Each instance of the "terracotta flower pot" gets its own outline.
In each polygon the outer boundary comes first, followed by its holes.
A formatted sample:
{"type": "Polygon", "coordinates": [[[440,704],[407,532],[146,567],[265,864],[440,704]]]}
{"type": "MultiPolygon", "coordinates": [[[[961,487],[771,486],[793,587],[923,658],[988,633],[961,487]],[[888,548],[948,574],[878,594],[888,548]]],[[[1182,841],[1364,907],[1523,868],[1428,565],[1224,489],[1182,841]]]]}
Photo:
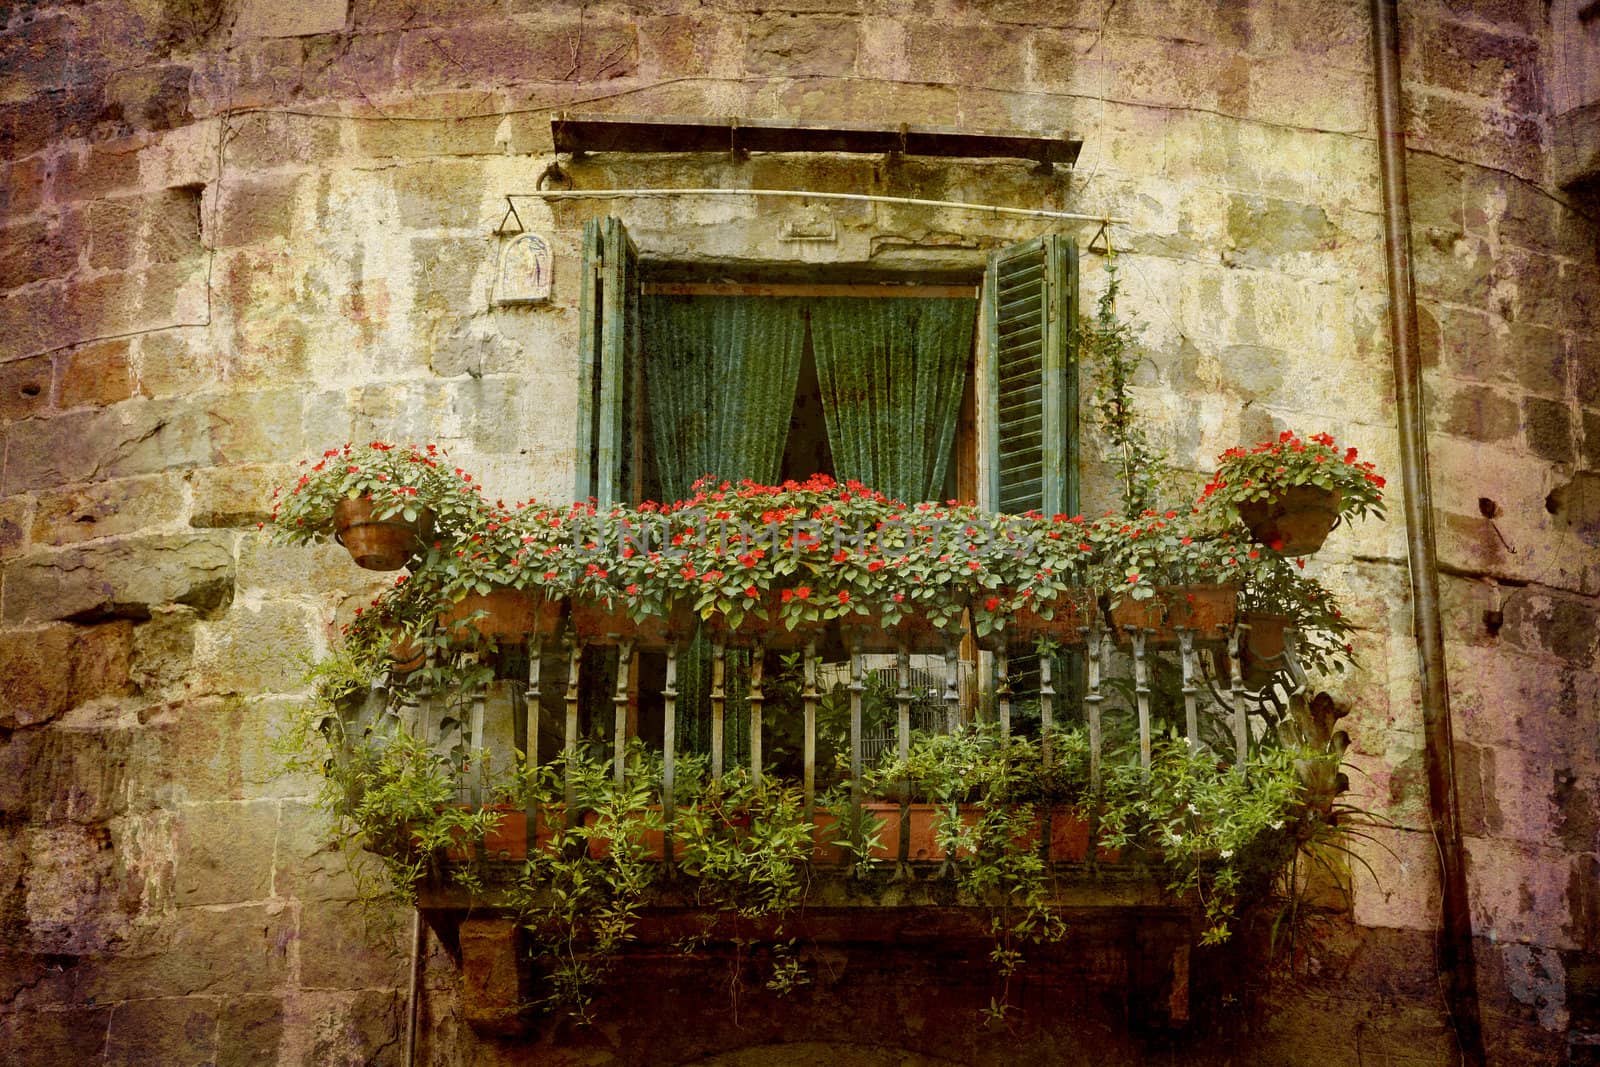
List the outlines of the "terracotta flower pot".
{"type": "Polygon", "coordinates": [[[402,636],[396,630],[396,635],[391,639],[388,654],[391,671],[396,674],[407,674],[420,668],[425,661],[426,655],[424,648],[412,639],[402,636]]]}
{"type": "Polygon", "coordinates": [[[499,587],[486,594],[469,594],[440,611],[437,622],[450,636],[452,645],[463,646],[473,643],[473,636],[498,642],[521,641],[536,633],[546,636],[556,633],[560,623],[561,601],[542,597],[529,591],[499,587]],[[466,626],[460,625],[467,619],[472,619],[466,626]],[[472,618],[478,611],[486,614],[472,618]]]}
{"type": "Polygon", "coordinates": [[[759,605],[743,615],[737,627],[731,627],[725,615],[715,614],[706,620],[706,626],[713,638],[728,647],[750,648],[759,644],[769,650],[790,650],[803,648],[812,637],[820,638],[821,627],[802,624],[792,630],[788,629],[776,603],[759,605]]]}
{"type": "Polygon", "coordinates": [[[618,644],[629,639],[637,646],[664,648],[676,640],[685,640],[693,634],[695,623],[694,613],[687,604],[676,605],[668,616],[648,616],[639,620],[633,619],[624,605],[609,606],[594,602],[574,600],[572,606],[572,625],[579,638],[590,644],[618,644]]]}
{"type": "MultiPolygon", "coordinates": [[[[643,850],[643,858],[649,861],[659,862],[663,860],[665,855],[665,831],[661,829],[640,827],[637,831],[637,839],[643,850]]],[[[607,858],[611,851],[611,843],[609,839],[599,836],[592,836],[587,844],[590,858],[601,860],[607,858]]],[[[591,811],[585,814],[585,825],[591,827],[595,825],[598,819],[597,813],[591,811]]],[[[662,810],[659,805],[650,805],[648,811],[659,816],[662,810]]]]}
{"type": "MultiPolygon", "coordinates": [[[[926,862],[944,860],[947,854],[938,841],[938,829],[943,805],[915,803],[907,805],[908,823],[904,833],[907,860],[911,862],[926,862]]],[[[863,805],[864,814],[877,818],[879,843],[870,853],[874,859],[896,861],[900,859],[902,835],[901,804],[874,802],[863,805]]],[[[976,822],[978,815],[977,810],[962,810],[962,820],[969,824],[976,822]]]]}
{"type": "Polygon", "coordinates": [[[912,652],[942,652],[949,640],[960,641],[961,632],[947,633],[934,626],[927,618],[919,615],[908,615],[892,626],[883,625],[880,613],[862,612],[841,617],[838,621],[847,647],[859,652],[871,654],[885,654],[898,653],[902,640],[912,652]]]}
{"type": "Polygon", "coordinates": [[[1086,641],[1084,630],[1090,626],[1097,606],[1088,590],[1073,589],[1051,603],[1052,617],[1046,618],[1033,608],[1023,608],[1004,618],[1001,627],[981,640],[983,645],[988,650],[997,650],[1002,646],[1012,649],[1031,649],[1038,639],[1045,638],[1064,646],[1082,646],[1086,641]]]}
{"type": "Polygon", "coordinates": [[[1225,637],[1237,618],[1238,585],[1227,583],[1202,585],[1156,587],[1154,596],[1144,600],[1125,598],[1111,609],[1113,627],[1120,638],[1128,641],[1130,629],[1145,630],[1148,643],[1166,647],[1177,646],[1179,628],[1194,631],[1196,640],[1219,640],[1225,637]]]}
{"type": "Polygon", "coordinates": [[[373,502],[370,496],[341,499],[334,509],[335,539],[347,549],[359,567],[379,571],[392,571],[402,568],[414,553],[421,549],[432,526],[432,514],[424,509],[415,521],[406,521],[400,513],[381,519],[373,517],[373,502]]]}
{"type": "Polygon", "coordinates": [[[1287,556],[1300,556],[1316,552],[1339,520],[1340,492],[1312,485],[1301,485],[1289,488],[1275,500],[1243,502],[1237,505],[1240,518],[1249,529],[1255,541],[1287,556]]]}
{"type": "Polygon", "coordinates": [[[1242,621],[1248,624],[1245,640],[1240,645],[1240,664],[1244,682],[1250,689],[1262,689],[1284,665],[1282,657],[1285,650],[1285,632],[1291,620],[1282,614],[1247,613],[1242,621]]]}

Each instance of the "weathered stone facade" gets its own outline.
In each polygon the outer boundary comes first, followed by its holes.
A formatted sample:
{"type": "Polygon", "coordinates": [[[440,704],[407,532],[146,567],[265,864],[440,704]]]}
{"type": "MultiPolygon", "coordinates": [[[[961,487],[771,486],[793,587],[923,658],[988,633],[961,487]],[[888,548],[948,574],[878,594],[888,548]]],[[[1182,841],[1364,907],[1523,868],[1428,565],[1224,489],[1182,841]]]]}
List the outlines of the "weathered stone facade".
{"type": "MultiPolygon", "coordinates": [[[[302,663],[376,586],[340,552],[270,547],[255,527],[296,459],[347,438],[435,440],[507,498],[570,493],[577,380],[577,247],[585,218],[618,212],[650,258],[936,269],[977,264],[987,249],[1041,232],[1045,223],[923,208],[682,200],[519,202],[520,217],[555,249],[555,301],[545,308],[492,305],[505,194],[529,191],[551,156],[554,109],[1074,131],[1086,145],[1075,173],[1046,179],[1017,164],[787,157],[594,157],[565,166],[577,187],[750,186],[855,191],[1125,215],[1108,235],[1124,255],[1124,309],[1143,321],[1150,356],[1139,393],[1179,466],[1200,472],[1223,447],[1287,426],[1330,431],[1397,471],[1367,4],[1357,0],[1031,0],[545,0],[106,0],[0,5],[0,564],[0,1060],[19,1063],[396,1063],[406,967],[396,939],[363,926],[350,880],[308,814],[309,782],[276,776],[271,744],[300,683],[302,663]],[[832,246],[783,243],[780,226],[819,217],[838,228],[832,246]]],[[[1566,115],[1592,26],[1538,0],[1431,0],[1402,6],[1411,192],[1456,742],[1487,1043],[1494,1063],[1596,1062],[1600,1051],[1600,206],[1553,184],[1576,156],[1552,143],[1552,69],[1566,115]]],[[[1428,816],[1399,490],[1390,522],[1340,531],[1323,555],[1359,621],[1363,671],[1337,690],[1350,708],[1354,801],[1390,819],[1353,877],[1353,909],[1330,920],[1290,982],[1238,990],[1251,1007],[1216,1044],[1176,1048],[1192,1062],[1449,1063],[1448,1025],[1431,964],[1439,894],[1428,816]]],[[[1170,1039],[1128,1033],[1116,1006],[1038,990],[1021,1037],[949,1028],[975,995],[947,955],[837,959],[832,982],[728,1021],[721,991],[664,968],[672,1005],[587,1036],[556,1033],[528,1045],[478,1038],[459,1020],[459,971],[438,951],[428,960],[423,1062],[546,1062],[563,1050],[592,1062],[876,1062],[870,1044],[915,1051],[883,1062],[1012,1061],[1020,1042],[1041,1056],[1133,1062],[1170,1039]],[[658,1030],[703,1025],[703,1037],[646,1045],[658,1030]],[[907,977],[939,991],[918,1001],[907,977]]],[[[1084,286],[1091,297],[1104,277],[1089,253],[1084,286]]]]}

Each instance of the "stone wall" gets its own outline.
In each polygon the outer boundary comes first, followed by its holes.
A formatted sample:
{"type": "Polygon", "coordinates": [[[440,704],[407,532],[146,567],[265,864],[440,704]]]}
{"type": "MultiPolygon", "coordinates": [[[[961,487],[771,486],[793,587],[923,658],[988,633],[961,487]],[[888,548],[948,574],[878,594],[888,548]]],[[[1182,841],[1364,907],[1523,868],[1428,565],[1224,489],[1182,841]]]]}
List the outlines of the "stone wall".
{"type": "MultiPolygon", "coordinates": [[[[595,0],[105,0],[0,6],[0,563],[0,1047],[17,1063],[394,1063],[402,1027],[403,937],[363,924],[350,880],[309,814],[310,782],[277,776],[272,748],[311,657],[378,582],[337,551],[272,548],[254,528],[297,459],[345,439],[432,439],[508,498],[571,491],[578,243],[585,218],[618,212],[651,259],[865,264],[906,270],[972,266],[989,248],[1041,232],[1044,224],[922,208],[678,201],[518,203],[523,222],[553,242],[557,288],[548,308],[491,306],[505,193],[531,190],[551,155],[552,110],[1068,129],[1086,142],[1075,174],[1044,179],[1015,164],[866,160],[593,157],[567,168],[578,186],[769,185],[1119,213],[1125,311],[1142,321],[1150,355],[1139,392],[1175,462],[1198,473],[1222,447],[1286,426],[1334,432],[1397,473],[1366,4],[1356,0],[962,2],[958,0],[595,0]],[[821,214],[840,236],[821,251],[781,242],[780,224],[821,214]]],[[[1434,0],[1402,6],[1413,210],[1457,747],[1487,1037],[1495,1062],[1592,1062],[1600,1053],[1600,725],[1600,288],[1595,203],[1573,204],[1551,184],[1546,68],[1560,48],[1539,0],[1434,0]]],[[[1397,478],[1390,521],[1339,532],[1317,563],[1349,595],[1364,670],[1336,688],[1351,710],[1354,801],[1389,820],[1352,874],[1353,907],[1320,925],[1290,984],[1250,992],[1249,1026],[1230,1035],[1258,1063],[1447,1063],[1448,1027],[1430,963],[1438,894],[1426,801],[1397,478]]],[[[558,1035],[533,1048],[476,1040],[459,1022],[454,964],[429,957],[426,1052],[432,1063],[513,1062],[567,1041],[600,1058],[639,1059],[605,1037],[558,1035]]],[[[693,1057],[786,1039],[835,1040],[800,1019],[851,1016],[866,983],[769,1010],[789,1028],[727,1026],[693,1057]]],[[[914,1011],[850,1040],[942,1052],[909,1032],[914,1011]]],[[[1136,1060],[1139,1034],[1108,1038],[1103,1056],[1136,1060]]],[[[1103,259],[1085,256],[1086,295],[1103,286],[1103,259]]],[[[914,974],[936,982],[956,968],[932,956],[914,974]]]]}

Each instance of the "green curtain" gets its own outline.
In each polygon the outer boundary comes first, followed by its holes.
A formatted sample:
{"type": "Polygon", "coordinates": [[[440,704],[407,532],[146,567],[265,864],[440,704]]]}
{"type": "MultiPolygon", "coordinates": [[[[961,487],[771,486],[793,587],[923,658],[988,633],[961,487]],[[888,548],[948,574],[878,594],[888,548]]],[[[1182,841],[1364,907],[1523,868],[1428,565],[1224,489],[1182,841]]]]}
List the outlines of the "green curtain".
{"type": "Polygon", "coordinates": [[[959,298],[824,298],[811,303],[811,331],[829,441],[839,479],[854,479],[906,502],[936,499],[941,496],[973,342],[977,302],[959,298]]]}
{"type": "MultiPolygon", "coordinates": [[[[778,478],[792,414],[804,343],[805,305],[794,298],[651,295],[642,298],[645,390],[660,494],[667,502],[688,496],[694,480],[708,474],[732,481],[747,478],[770,483],[778,478]]],[[[711,647],[698,636],[680,660],[678,733],[687,751],[708,751],[711,647]]],[[[727,653],[727,708],[724,758],[729,769],[748,759],[747,653],[727,653]]]]}
{"type": "Polygon", "coordinates": [[[643,297],[644,368],[648,411],[661,494],[668,501],[685,497],[696,478],[708,474],[734,481],[747,477],[768,483],[777,479],[794,402],[804,343],[804,303],[792,298],[653,295],[643,297]]]}

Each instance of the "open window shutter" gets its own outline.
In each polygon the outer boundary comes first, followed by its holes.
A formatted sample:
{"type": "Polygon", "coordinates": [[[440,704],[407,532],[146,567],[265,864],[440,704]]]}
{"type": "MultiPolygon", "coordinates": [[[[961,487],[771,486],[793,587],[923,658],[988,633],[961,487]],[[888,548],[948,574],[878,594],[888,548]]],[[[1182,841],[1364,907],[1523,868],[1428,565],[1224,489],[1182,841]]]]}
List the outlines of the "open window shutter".
{"type": "Polygon", "coordinates": [[[1078,510],[1078,426],[1077,367],[1072,345],[1077,311],[1078,265],[1076,244],[1060,235],[1048,235],[992,253],[985,277],[986,396],[982,409],[985,467],[983,504],[990,509],[1013,513],[1037,509],[1048,515],[1078,510]]]}
{"type": "Polygon", "coordinates": [[[640,402],[638,252],[619,218],[607,217],[585,223],[580,298],[580,366],[575,495],[580,500],[593,496],[602,507],[637,495],[640,464],[636,455],[638,435],[632,432],[634,410],[640,402]]]}

